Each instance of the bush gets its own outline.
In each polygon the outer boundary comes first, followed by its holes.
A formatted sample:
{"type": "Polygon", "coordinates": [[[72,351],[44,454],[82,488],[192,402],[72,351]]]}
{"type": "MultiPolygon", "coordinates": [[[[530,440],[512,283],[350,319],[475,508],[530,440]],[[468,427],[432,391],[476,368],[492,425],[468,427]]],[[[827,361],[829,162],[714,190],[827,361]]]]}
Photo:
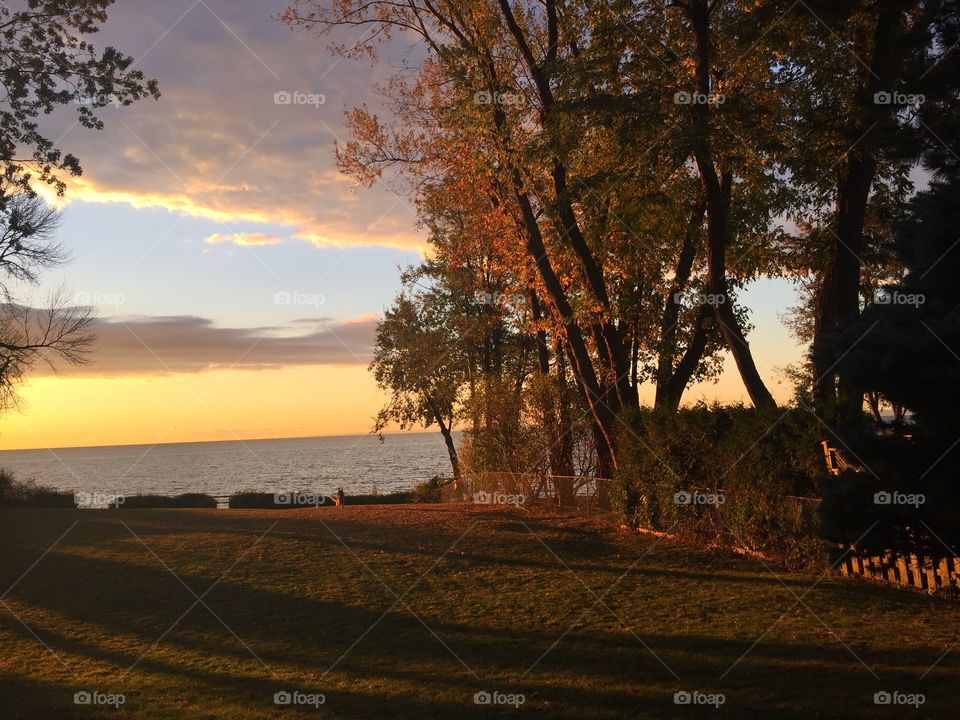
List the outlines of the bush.
{"type": "Polygon", "coordinates": [[[200,493],[187,493],[175,496],[151,495],[142,495],[126,496],[123,503],[118,505],[111,505],[111,508],[128,509],[159,508],[217,508],[217,503],[216,499],[208,495],[200,493]]]}
{"type": "Polygon", "coordinates": [[[248,492],[242,492],[233,495],[229,498],[228,507],[238,509],[296,509],[304,506],[287,503],[276,503],[276,494],[272,493],[248,492]]]}
{"type": "Polygon", "coordinates": [[[14,490],[15,480],[11,471],[6,468],[0,468],[0,506],[7,505],[9,500],[14,496],[14,490]]]}
{"type": "Polygon", "coordinates": [[[797,567],[820,563],[825,551],[815,532],[815,496],[826,473],[817,422],[808,412],[792,409],[768,414],[741,406],[701,405],[671,413],[648,410],[635,411],[624,417],[626,427],[619,432],[618,468],[611,491],[611,501],[627,525],[670,532],[700,544],[716,543],[755,550],[787,566],[797,567]]]}
{"type": "Polygon", "coordinates": [[[413,495],[413,491],[400,491],[389,493],[380,493],[365,495],[348,495],[343,498],[343,505],[368,505],[391,504],[403,504],[412,502],[413,495]]]}
{"type": "Polygon", "coordinates": [[[438,503],[442,502],[442,487],[452,482],[452,480],[439,476],[435,476],[430,479],[416,485],[412,492],[411,500],[415,503],[438,503]]]}
{"type": "Polygon", "coordinates": [[[37,485],[32,481],[17,481],[11,471],[0,467],[0,506],[16,507],[75,508],[74,494],[63,492],[37,485]]]}
{"type": "MultiPolygon", "coordinates": [[[[231,496],[229,503],[229,508],[244,509],[294,509],[317,506],[324,507],[334,506],[333,500],[329,497],[317,496],[318,501],[316,505],[309,503],[276,503],[276,495],[272,493],[242,492],[231,496]]],[[[398,504],[411,502],[412,491],[399,492],[382,494],[378,492],[365,495],[346,495],[343,500],[343,505],[361,505],[398,504]]]]}

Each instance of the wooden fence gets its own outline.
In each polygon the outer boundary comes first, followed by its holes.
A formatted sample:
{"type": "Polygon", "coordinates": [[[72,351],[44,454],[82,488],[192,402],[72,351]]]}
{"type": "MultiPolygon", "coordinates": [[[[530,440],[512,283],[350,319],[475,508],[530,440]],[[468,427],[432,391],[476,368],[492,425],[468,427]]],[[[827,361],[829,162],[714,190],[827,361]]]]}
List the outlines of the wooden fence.
{"type": "Polygon", "coordinates": [[[911,554],[888,553],[881,555],[867,555],[852,551],[844,558],[838,567],[839,572],[846,576],[858,576],[877,581],[934,592],[939,590],[950,589],[960,590],[960,557],[947,558],[943,557],[935,558],[919,556],[911,554]]]}
{"type": "MultiPolygon", "coordinates": [[[[960,589],[960,559],[955,554],[951,557],[926,557],[899,553],[869,554],[850,548],[838,567],[839,572],[846,576],[858,576],[877,581],[933,592],[946,589],[960,589]]],[[[835,476],[846,470],[863,473],[863,468],[846,461],[839,449],[830,446],[826,440],[822,445],[828,472],[835,476]]]]}

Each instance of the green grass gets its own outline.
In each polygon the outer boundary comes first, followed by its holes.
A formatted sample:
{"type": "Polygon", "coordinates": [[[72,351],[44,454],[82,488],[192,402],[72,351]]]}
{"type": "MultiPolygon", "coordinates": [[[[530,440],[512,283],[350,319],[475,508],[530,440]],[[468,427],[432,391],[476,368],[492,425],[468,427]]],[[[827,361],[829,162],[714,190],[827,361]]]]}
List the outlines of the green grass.
{"type": "Polygon", "coordinates": [[[960,691],[960,604],[846,579],[772,572],[754,560],[620,532],[608,518],[444,505],[267,511],[159,510],[95,511],[0,509],[0,593],[13,585],[0,604],[0,719],[73,718],[467,718],[518,717],[599,719],[712,717],[779,718],[956,717],[960,691]],[[874,705],[873,693],[882,690],[925,693],[926,702],[919,710],[874,705]],[[277,708],[272,696],[282,689],[325,694],[321,708],[277,708]],[[481,690],[525,694],[521,709],[473,705],[473,694],[481,690]],[[721,709],[674,705],[676,690],[725,693],[721,709]],[[79,690],[126,694],[121,710],[72,704],[79,690]]]}

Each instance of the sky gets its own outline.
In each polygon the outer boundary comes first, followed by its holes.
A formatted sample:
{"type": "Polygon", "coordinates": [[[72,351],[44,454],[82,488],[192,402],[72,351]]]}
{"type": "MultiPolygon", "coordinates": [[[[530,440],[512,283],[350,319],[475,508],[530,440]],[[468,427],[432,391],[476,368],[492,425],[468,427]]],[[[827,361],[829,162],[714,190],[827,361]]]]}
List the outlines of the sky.
{"type": "MultiPolygon", "coordinates": [[[[343,112],[362,104],[378,109],[377,88],[400,60],[418,52],[399,38],[376,65],[332,56],[325,41],[276,21],[287,0],[125,0],[110,7],[110,17],[94,41],[100,48],[112,44],[136,59],[136,67],[160,83],[162,98],[100,111],[106,128],[94,132],[77,125],[69,108],[44,119],[44,128],[64,149],[79,156],[85,173],[68,181],[59,238],[71,253],[71,263],[50,273],[24,298],[38,306],[59,287],[97,311],[97,347],[88,366],[38,369],[21,391],[22,408],[0,416],[0,449],[290,437],[368,432],[383,397],[367,370],[377,319],[400,288],[399,268],[418,262],[426,245],[411,203],[382,185],[361,189],[334,168],[334,143],[347,140],[343,112]]],[[[761,280],[742,295],[755,329],[750,339],[761,373],[779,401],[790,395],[780,371],[804,352],[782,324],[781,315],[796,299],[787,281],[761,280]]],[[[719,383],[692,387],[684,399],[747,400],[730,360],[719,383]]]]}

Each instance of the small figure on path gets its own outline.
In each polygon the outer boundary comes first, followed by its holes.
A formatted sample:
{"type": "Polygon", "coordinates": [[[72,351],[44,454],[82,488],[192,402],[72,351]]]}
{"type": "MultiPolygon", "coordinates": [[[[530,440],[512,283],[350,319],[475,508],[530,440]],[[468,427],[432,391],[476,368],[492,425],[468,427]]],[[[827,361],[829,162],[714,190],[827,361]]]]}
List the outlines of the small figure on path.
{"type": "Polygon", "coordinates": [[[340,508],[342,505],[344,497],[344,492],[342,488],[338,488],[337,493],[331,497],[333,501],[337,508],[340,508]]]}

